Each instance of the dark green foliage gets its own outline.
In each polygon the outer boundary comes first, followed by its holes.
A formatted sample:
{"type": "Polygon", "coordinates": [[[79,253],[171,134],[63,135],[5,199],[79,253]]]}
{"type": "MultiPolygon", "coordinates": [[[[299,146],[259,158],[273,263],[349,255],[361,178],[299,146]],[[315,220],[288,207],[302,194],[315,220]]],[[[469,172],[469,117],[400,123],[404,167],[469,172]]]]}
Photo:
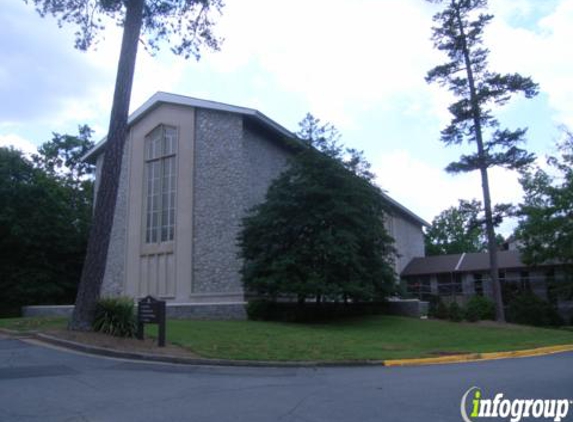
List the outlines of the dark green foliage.
{"type": "Polygon", "coordinates": [[[442,319],[448,319],[449,317],[449,307],[441,300],[437,303],[435,314],[435,318],[442,319]]]}
{"type": "Polygon", "coordinates": [[[439,214],[432,222],[431,227],[426,230],[425,239],[426,253],[428,256],[450,254],[477,252],[482,252],[486,247],[486,243],[484,237],[484,233],[479,222],[479,216],[482,207],[480,201],[474,200],[470,201],[460,200],[458,207],[451,207],[439,214]]]}
{"type": "Polygon", "coordinates": [[[31,156],[35,166],[43,170],[48,174],[52,176],[59,177],[71,184],[78,184],[87,179],[86,176],[92,175],[95,169],[94,166],[81,160],[81,158],[95,145],[91,139],[94,131],[87,125],[82,125],[78,127],[78,136],[73,135],[53,133],[53,139],[43,144],[38,148],[38,154],[31,156]]]}
{"type": "Polygon", "coordinates": [[[326,302],[318,304],[316,303],[310,303],[300,304],[292,302],[279,302],[268,300],[254,300],[249,302],[246,309],[249,320],[292,322],[297,322],[301,323],[314,322],[322,322],[368,315],[383,314],[386,310],[385,302],[347,303],[326,302]]]}
{"type": "MultiPolygon", "coordinates": [[[[163,0],[159,1],[143,0],[142,41],[147,49],[153,53],[157,52],[163,43],[171,43],[171,49],[175,54],[187,57],[193,56],[199,58],[201,49],[205,47],[218,50],[221,41],[212,33],[213,20],[212,11],[220,12],[223,6],[222,0],[163,0]]],[[[64,2],[60,0],[23,0],[27,3],[33,3],[41,16],[51,15],[57,18],[59,25],[70,24],[77,27],[75,47],[81,50],[86,50],[95,45],[102,36],[101,32],[105,30],[105,21],[110,20],[120,26],[124,26],[125,14],[124,0],[100,0],[82,1],[76,0],[64,2]]]]}
{"type": "Polygon", "coordinates": [[[135,313],[135,309],[133,299],[125,297],[117,298],[102,298],[97,302],[93,326],[94,331],[118,337],[134,337],[136,333],[137,325],[135,313]]]}
{"type": "Polygon", "coordinates": [[[308,299],[342,301],[346,300],[365,301],[383,298],[392,291],[394,283],[392,240],[384,228],[384,213],[386,205],[379,189],[363,178],[346,169],[340,162],[310,147],[303,147],[286,171],[270,185],[264,202],[253,209],[243,221],[243,227],[239,237],[240,253],[245,262],[241,271],[245,289],[263,297],[273,299],[281,295],[293,295],[301,301],[308,299]]]}
{"type": "Polygon", "coordinates": [[[548,302],[531,292],[524,292],[513,299],[509,305],[508,320],[513,323],[537,326],[562,326],[564,322],[554,307],[548,302]]]}
{"type": "Polygon", "coordinates": [[[274,302],[269,300],[259,299],[248,301],[246,308],[246,312],[248,320],[270,320],[271,307],[274,302]]]}
{"type": "MultiPolygon", "coordinates": [[[[84,257],[91,214],[92,190],[91,181],[85,180],[77,184],[37,167],[19,151],[0,147],[0,291],[0,308],[18,308],[23,305],[73,303],[84,257]]],[[[52,147],[49,142],[43,146],[52,147]]]]}
{"type": "MultiPolygon", "coordinates": [[[[471,201],[459,200],[458,207],[451,207],[443,211],[433,220],[430,228],[426,229],[425,238],[425,248],[427,256],[464,253],[483,252],[487,250],[487,239],[484,227],[484,219],[482,215],[483,208],[481,202],[475,199],[471,201]]],[[[497,204],[494,210],[494,220],[496,226],[502,222],[504,217],[513,212],[513,207],[507,204],[497,204]]],[[[496,235],[496,242],[499,246],[504,240],[501,235],[496,235]]]]}
{"type": "Polygon", "coordinates": [[[482,320],[495,320],[495,306],[494,302],[487,298],[482,296],[473,296],[466,305],[465,310],[465,320],[472,322],[476,322],[482,320]]]}
{"type": "Polygon", "coordinates": [[[534,265],[554,261],[573,267],[573,133],[565,129],[565,137],[558,147],[561,155],[554,157],[550,157],[547,161],[550,171],[535,166],[522,172],[520,181],[524,191],[524,201],[519,207],[520,220],[516,235],[522,245],[522,258],[528,265],[534,265]]]}
{"type": "Polygon", "coordinates": [[[443,310],[440,305],[444,305],[441,299],[438,295],[429,295],[426,299],[428,302],[428,317],[433,318],[442,319],[441,313],[443,310]]]}
{"type": "Polygon", "coordinates": [[[448,316],[451,321],[455,322],[459,322],[463,320],[464,316],[464,312],[463,308],[456,302],[455,301],[451,302],[448,308],[448,316]]]}
{"type": "Polygon", "coordinates": [[[270,185],[264,202],[253,209],[243,221],[243,227],[238,239],[244,264],[242,270],[243,282],[246,289],[266,298],[274,299],[282,295],[293,295],[301,302],[307,299],[342,301],[365,301],[384,298],[394,289],[393,254],[393,241],[384,228],[384,215],[386,204],[380,190],[370,182],[369,166],[360,153],[339,145],[337,131],[330,125],[320,125],[318,120],[308,114],[301,124],[300,136],[308,146],[298,146],[298,152],[285,172],[270,185]]]}

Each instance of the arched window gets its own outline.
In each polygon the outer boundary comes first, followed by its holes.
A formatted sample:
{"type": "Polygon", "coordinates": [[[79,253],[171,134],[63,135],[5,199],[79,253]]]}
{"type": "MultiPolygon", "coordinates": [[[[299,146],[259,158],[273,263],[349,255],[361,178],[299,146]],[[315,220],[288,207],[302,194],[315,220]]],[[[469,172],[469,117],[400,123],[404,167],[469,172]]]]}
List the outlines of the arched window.
{"type": "Polygon", "coordinates": [[[146,243],[156,243],[173,241],[175,232],[176,177],[176,155],[178,139],[176,127],[160,125],[148,134],[145,138],[145,169],[146,191],[146,215],[145,238],[146,243]]]}

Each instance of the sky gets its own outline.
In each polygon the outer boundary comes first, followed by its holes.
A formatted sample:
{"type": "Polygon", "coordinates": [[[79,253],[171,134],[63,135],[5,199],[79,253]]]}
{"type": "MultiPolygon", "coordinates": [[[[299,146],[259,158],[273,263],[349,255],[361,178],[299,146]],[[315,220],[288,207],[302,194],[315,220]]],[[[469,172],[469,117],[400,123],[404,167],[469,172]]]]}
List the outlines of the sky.
{"type": "MultiPolygon", "coordinates": [[[[433,15],[440,7],[421,0],[227,0],[215,30],[224,40],[220,52],[204,52],[199,62],[172,55],[167,48],[154,57],[139,48],[131,107],[133,111],[158,90],[255,108],[293,132],[307,112],[338,127],[345,145],[363,150],[376,175],[378,184],[390,195],[427,221],[462,199],[481,198],[481,184],[478,173],[453,176],[442,170],[463,153],[473,152],[474,146],[445,147],[439,140],[440,132],[451,120],[447,108],[453,99],[444,87],[426,84],[424,77],[429,69],[447,60],[430,42],[433,15]]],[[[94,51],[83,52],[73,49],[75,27],[59,27],[52,17],[41,18],[29,3],[4,0],[0,23],[0,145],[11,145],[29,152],[52,137],[52,132],[76,134],[79,125],[88,124],[95,130],[95,141],[105,136],[109,117],[122,29],[110,24],[94,51]]],[[[573,37],[573,0],[489,0],[489,11],[496,17],[486,30],[484,41],[490,52],[490,69],[503,73],[518,72],[540,84],[540,94],[532,100],[517,97],[495,113],[502,124],[510,128],[529,127],[526,147],[537,154],[540,160],[554,152],[560,125],[573,126],[573,55],[570,48],[573,37]]],[[[519,203],[522,194],[516,174],[494,168],[490,177],[493,201],[519,203]]],[[[505,235],[510,234],[511,222],[501,228],[505,235]]]]}

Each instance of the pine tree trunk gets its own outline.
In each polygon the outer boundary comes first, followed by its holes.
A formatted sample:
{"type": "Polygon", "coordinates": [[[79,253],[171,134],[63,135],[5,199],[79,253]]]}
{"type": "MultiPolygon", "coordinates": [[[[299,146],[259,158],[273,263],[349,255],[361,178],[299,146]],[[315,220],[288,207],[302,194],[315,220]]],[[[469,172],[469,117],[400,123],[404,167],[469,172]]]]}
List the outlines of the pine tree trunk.
{"type": "Polygon", "coordinates": [[[114,215],[122,163],[124,147],[128,132],[128,117],[131,93],[133,82],[137,51],[142,22],[144,0],[129,0],[125,2],[126,8],[122,43],[117,72],[112,108],[99,189],[97,195],[93,221],[87,248],[87,252],[79,285],[73,315],[69,325],[69,329],[86,331],[91,329],[94,316],[95,306],[99,297],[105,271],[108,250],[114,215]]]}
{"type": "Polygon", "coordinates": [[[474,124],[475,138],[477,145],[484,203],[486,230],[490,267],[490,275],[492,284],[496,313],[496,320],[499,322],[505,322],[505,315],[499,279],[499,269],[497,251],[497,246],[493,221],[491,198],[489,186],[489,181],[483,143],[483,138],[481,122],[481,112],[478,100],[469,49],[466,40],[467,40],[459,10],[456,8],[457,23],[460,31],[463,52],[470,93],[470,102],[472,110],[474,124]]]}

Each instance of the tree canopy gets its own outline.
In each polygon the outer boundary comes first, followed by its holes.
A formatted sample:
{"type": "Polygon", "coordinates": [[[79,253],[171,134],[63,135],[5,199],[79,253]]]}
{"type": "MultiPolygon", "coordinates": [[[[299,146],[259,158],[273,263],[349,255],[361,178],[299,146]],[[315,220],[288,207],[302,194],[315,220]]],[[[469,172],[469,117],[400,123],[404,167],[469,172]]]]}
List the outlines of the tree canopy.
{"type": "MultiPolygon", "coordinates": [[[[21,305],[71,303],[75,296],[85,254],[89,226],[91,219],[93,190],[91,180],[84,180],[80,183],[72,183],[67,179],[57,176],[24,156],[21,151],[0,147],[0,288],[3,292],[0,298],[0,313],[17,313],[21,305]]],[[[44,144],[35,158],[36,163],[50,161],[53,156],[66,156],[71,152],[59,143],[62,135],[54,134],[54,139],[44,144]],[[49,150],[55,154],[51,157],[42,154],[49,150]]],[[[82,139],[63,134],[71,143],[72,139],[87,146],[91,144],[89,137],[82,139]]],[[[72,169],[77,163],[71,159],[68,163],[72,169]]]]}
{"type": "MultiPolygon", "coordinates": [[[[213,32],[214,20],[213,11],[220,13],[223,6],[222,0],[142,0],[141,29],[142,41],[150,53],[157,52],[163,43],[171,45],[171,52],[188,58],[192,56],[198,59],[203,48],[218,50],[221,41],[213,32]]],[[[114,24],[124,27],[128,0],[77,0],[64,2],[60,0],[23,0],[27,3],[33,3],[41,17],[51,15],[56,18],[59,26],[70,24],[77,27],[75,47],[81,50],[87,50],[97,44],[102,37],[107,25],[114,24]]]]}
{"type": "Polygon", "coordinates": [[[496,304],[496,318],[504,321],[504,314],[498,275],[497,249],[490,191],[488,169],[495,166],[500,166],[511,169],[517,169],[532,162],[534,156],[518,146],[524,141],[526,130],[522,128],[513,130],[501,128],[499,122],[494,116],[495,109],[506,104],[515,93],[522,93],[529,99],[537,94],[538,86],[529,78],[516,74],[502,74],[491,71],[487,61],[489,50],[483,46],[483,34],[486,26],[494,16],[480,12],[487,7],[487,0],[428,0],[429,2],[444,5],[442,11],[435,14],[432,39],[435,48],[445,53],[448,59],[446,63],[436,66],[427,73],[426,80],[430,83],[437,83],[448,88],[458,100],[448,107],[453,119],[441,133],[441,140],[447,145],[458,145],[464,142],[476,145],[475,153],[463,154],[458,161],[449,164],[445,170],[452,173],[468,172],[476,170],[480,171],[482,182],[486,230],[490,260],[490,270],[496,304]]]}
{"type": "Polygon", "coordinates": [[[549,261],[556,261],[573,266],[573,133],[566,130],[564,139],[558,144],[559,155],[549,157],[547,161],[547,167],[533,166],[523,171],[520,180],[524,193],[523,203],[519,207],[519,215],[520,219],[516,234],[522,246],[522,255],[524,262],[530,265],[534,265],[549,261]]]}
{"type": "MultiPolygon", "coordinates": [[[[264,202],[253,209],[244,220],[239,239],[243,261],[242,275],[246,290],[267,298],[274,299],[282,295],[293,295],[301,301],[312,298],[318,301],[351,299],[363,301],[387,295],[394,287],[393,256],[393,240],[386,231],[384,224],[385,203],[379,189],[364,178],[356,175],[338,157],[343,149],[335,146],[338,142],[337,131],[325,130],[305,138],[310,145],[301,148],[286,171],[270,185],[264,202]],[[314,145],[327,152],[319,152],[314,145]]],[[[318,122],[311,115],[304,122],[318,122]]],[[[320,128],[333,128],[327,125],[320,128]]]]}
{"type": "Polygon", "coordinates": [[[425,236],[425,241],[426,253],[428,256],[437,255],[479,252],[486,250],[487,245],[482,227],[480,223],[480,214],[482,210],[482,203],[475,199],[471,201],[460,200],[457,207],[451,207],[441,212],[432,222],[431,226],[427,230],[425,236]]]}

